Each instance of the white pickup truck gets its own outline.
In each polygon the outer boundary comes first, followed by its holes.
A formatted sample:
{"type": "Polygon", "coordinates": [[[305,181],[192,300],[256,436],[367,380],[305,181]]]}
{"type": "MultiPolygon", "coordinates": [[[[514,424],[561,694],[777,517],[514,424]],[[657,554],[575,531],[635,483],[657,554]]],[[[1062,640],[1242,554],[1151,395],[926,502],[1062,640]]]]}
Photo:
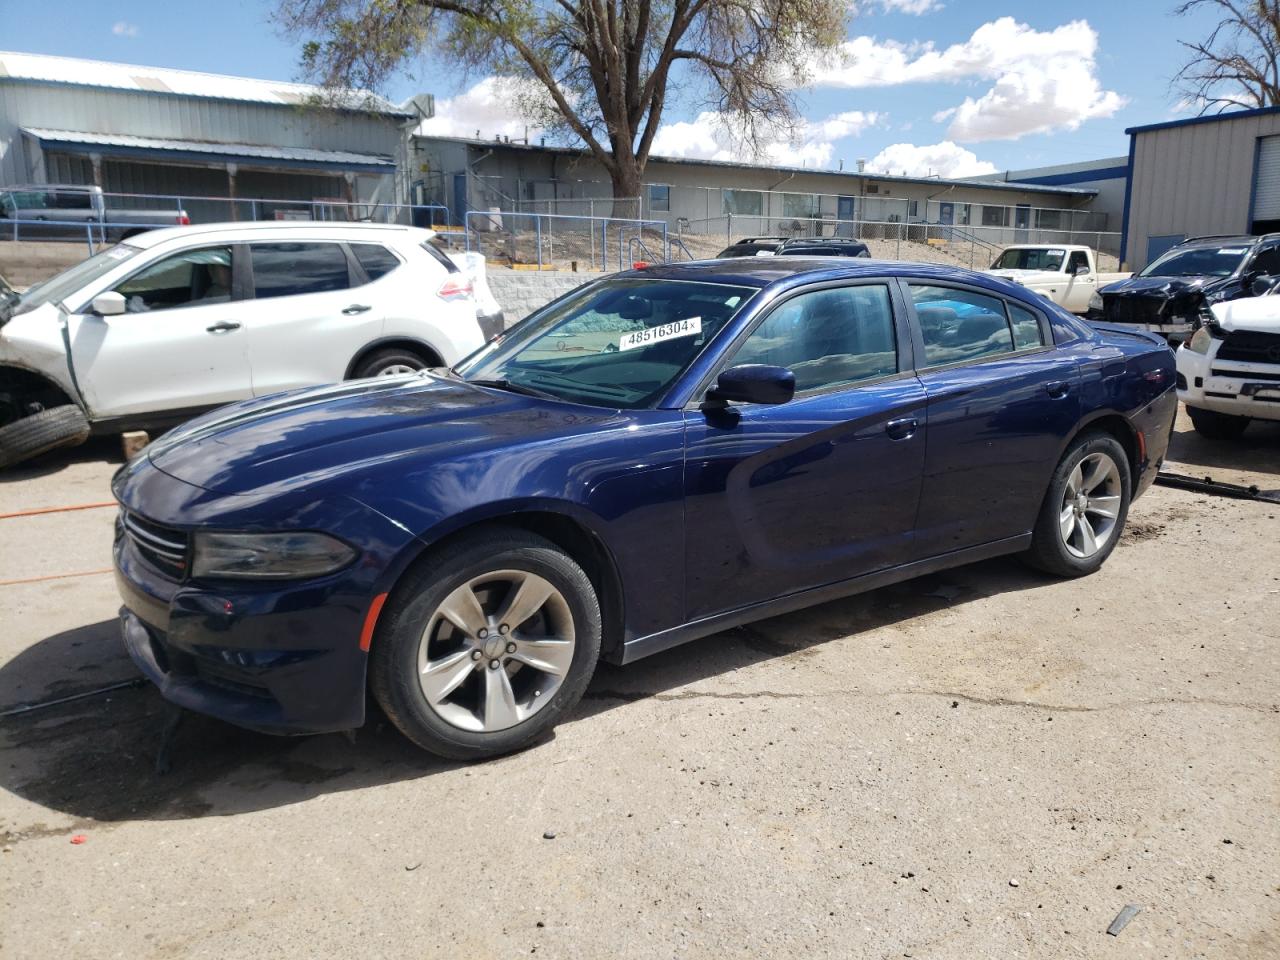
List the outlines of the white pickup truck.
{"type": "Polygon", "coordinates": [[[1021,284],[1073,313],[1083,315],[1088,311],[1090,299],[1102,286],[1129,278],[1132,273],[1099,273],[1094,251],[1090,247],[1071,245],[1018,245],[1005,248],[986,273],[1021,284]]]}

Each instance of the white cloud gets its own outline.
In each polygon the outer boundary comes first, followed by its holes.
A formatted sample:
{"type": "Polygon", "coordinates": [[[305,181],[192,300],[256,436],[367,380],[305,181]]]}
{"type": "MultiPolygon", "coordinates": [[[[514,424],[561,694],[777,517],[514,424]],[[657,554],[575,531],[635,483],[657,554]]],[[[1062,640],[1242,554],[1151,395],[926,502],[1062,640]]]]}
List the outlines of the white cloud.
{"type": "Polygon", "coordinates": [[[968,40],[938,50],[932,42],[908,44],[859,35],[843,44],[838,62],[817,65],[815,85],[857,88],[931,82],[954,83],[977,78],[995,82],[980,98],[966,97],[963,102],[934,113],[935,122],[950,122],[947,138],[962,142],[1008,139],[1060,129],[1074,130],[1088,119],[1111,116],[1127,102],[1116,91],[1104,91],[1096,75],[1097,34],[1086,20],[1078,20],[1041,32],[1009,16],[979,26],[968,40]]]}
{"type": "Polygon", "coordinates": [[[115,23],[112,27],[112,33],[116,36],[130,38],[136,38],[139,34],[139,29],[137,25],[122,20],[115,23]]]}
{"type": "Polygon", "coordinates": [[[920,16],[941,9],[944,5],[936,0],[880,0],[881,6],[886,12],[898,12],[916,16],[920,16]]]}
{"type": "MultiPolygon", "coordinates": [[[[792,137],[781,131],[766,137],[754,159],[782,165],[821,168],[831,166],[834,155],[834,142],[858,135],[884,121],[885,115],[877,112],[847,111],[818,120],[801,122],[792,137]]],[[[656,156],[732,161],[744,159],[745,148],[740,139],[722,114],[703,111],[696,119],[662,124],[655,136],[651,152],[656,156]]]]}
{"type": "Polygon", "coordinates": [[[939,176],[943,178],[959,178],[976,176],[998,172],[994,164],[978,159],[974,153],[950,141],[944,141],[936,144],[919,146],[908,143],[899,143],[888,146],[867,163],[867,171],[875,173],[914,176],[939,176]]]}
{"type": "Polygon", "coordinates": [[[527,81],[491,76],[478,82],[469,89],[451,98],[437,99],[435,116],[422,122],[417,132],[422,135],[491,139],[497,136],[523,138],[527,132],[531,140],[545,133],[542,127],[520,115],[514,105],[518,100],[547,95],[540,93],[542,88],[527,81]]]}

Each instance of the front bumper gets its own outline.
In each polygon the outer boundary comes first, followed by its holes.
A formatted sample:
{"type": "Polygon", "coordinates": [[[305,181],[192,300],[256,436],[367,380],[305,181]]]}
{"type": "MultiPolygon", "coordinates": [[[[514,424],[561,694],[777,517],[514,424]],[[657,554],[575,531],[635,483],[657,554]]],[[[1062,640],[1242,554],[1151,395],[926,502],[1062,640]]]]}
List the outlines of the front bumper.
{"type": "MultiPolygon", "coordinates": [[[[116,583],[124,604],[120,614],[123,640],[131,658],[167,699],[182,707],[242,726],[271,733],[304,734],[352,729],[364,723],[367,651],[361,648],[361,635],[375,597],[389,589],[399,557],[417,552],[404,549],[414,538],[382,515],[349,498],[333,496],[306,508],[316,525],[354,545],[361,553],[351,566],[323,577],[300,581],[197,580],[159,563],[146,542],[118,523],[113,552],[116,583]]],[[[115,487],[123,506],[154,531],[162,525],[176,534],[208,524],[231,529],[254,527],[243,513],[235,513],[237,497],[221,498],[135,462],[121,472],[131,474],[115,487]]],[[[292,511],[281,503],[273,512],[273,524],[298,526],[292,511]]]]}
{"type": "Polygon", "coordinates": [[[1208,355],[1197,353],[1183,347],[1177,351],[1178,397],[1186,406],[1224,414],[1264,420],[1280,420],[1280,364],[1264,364],[1218,361],[1215,356],[1222,342],[1215,340],[1208,355]]]}

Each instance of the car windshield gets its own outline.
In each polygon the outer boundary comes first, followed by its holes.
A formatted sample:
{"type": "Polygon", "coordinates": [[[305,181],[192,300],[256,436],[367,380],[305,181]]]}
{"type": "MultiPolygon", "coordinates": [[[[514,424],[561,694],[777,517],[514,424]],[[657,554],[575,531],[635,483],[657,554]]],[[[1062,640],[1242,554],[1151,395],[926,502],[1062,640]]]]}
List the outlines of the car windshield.
{"type": "Polygon", "coordinates": [[[1138,275],[1144,277],[1214,276],[1225,277],[1232,275],[1237,270],[1248,251],[1248,246],[1232,246],[1196,248],[1169,252],[1142,270],[1138,275]]]}
{"type": "Polygon", "coordinates": [[[1003,269],[1036,270],[1056,272],[1060,271],[1066,252],[1063,248],[1015,248],[1005,250],[995,262],[990,269],[1003,269]]]}
{"type": "Polygon", "coordinates": [[[756,293],[755,288],[696,282],[632,278],[620,278],[589,285],[548,306],[502,338],[497,339],[459,365],[457,372],[467,380],[589,405],[634,409],[651,405],[693,361],[715,334],[729,322],[756,293]]]}
{"type": "Polygon", "coordinates": [[[20,297],[11,311],[15,315],[27,312],[46,303],[57,303],[100,278],[124,262],[141,252],[138,248],[124,244],[119,244],[89,258],[61,273],[33,287],[20,297]]]}

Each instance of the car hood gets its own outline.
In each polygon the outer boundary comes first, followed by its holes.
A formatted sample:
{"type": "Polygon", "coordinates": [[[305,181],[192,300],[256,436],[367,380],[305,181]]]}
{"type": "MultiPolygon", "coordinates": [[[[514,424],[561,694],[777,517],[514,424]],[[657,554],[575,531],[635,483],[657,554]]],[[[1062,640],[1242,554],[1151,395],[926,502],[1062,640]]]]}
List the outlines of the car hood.
{"type": "Polygon", "coordinates": [[[481,449],[525,443],[584,430],[619,413],[473,386],[464,381],[425,374],[364,380],[279,394],[226,407],[194,420],[148,447],[149,460],[158,470],[186,483],[224,494],[282,493],[356,472],[399,470],[409,461],[455,460],[481,449]]]}
{"type": "Polygon", "coordinates": [[[1127,297],[1132,296],[1174,298],[1193,293],[1207,292],[1230,281],[1230,277],[1201,276],[1191,277],[1133,277],[1107,285],[1102,292],[1109,296],[1127,297]]]}
{"type": "Polygon", "coordinates": [[[1211,309],[1218,326],[1227,331],[1243,330],[1272,333],[1280,333],[1280,296],[1265,296],[1242,299],[1215,304],[1211,309]]]}

